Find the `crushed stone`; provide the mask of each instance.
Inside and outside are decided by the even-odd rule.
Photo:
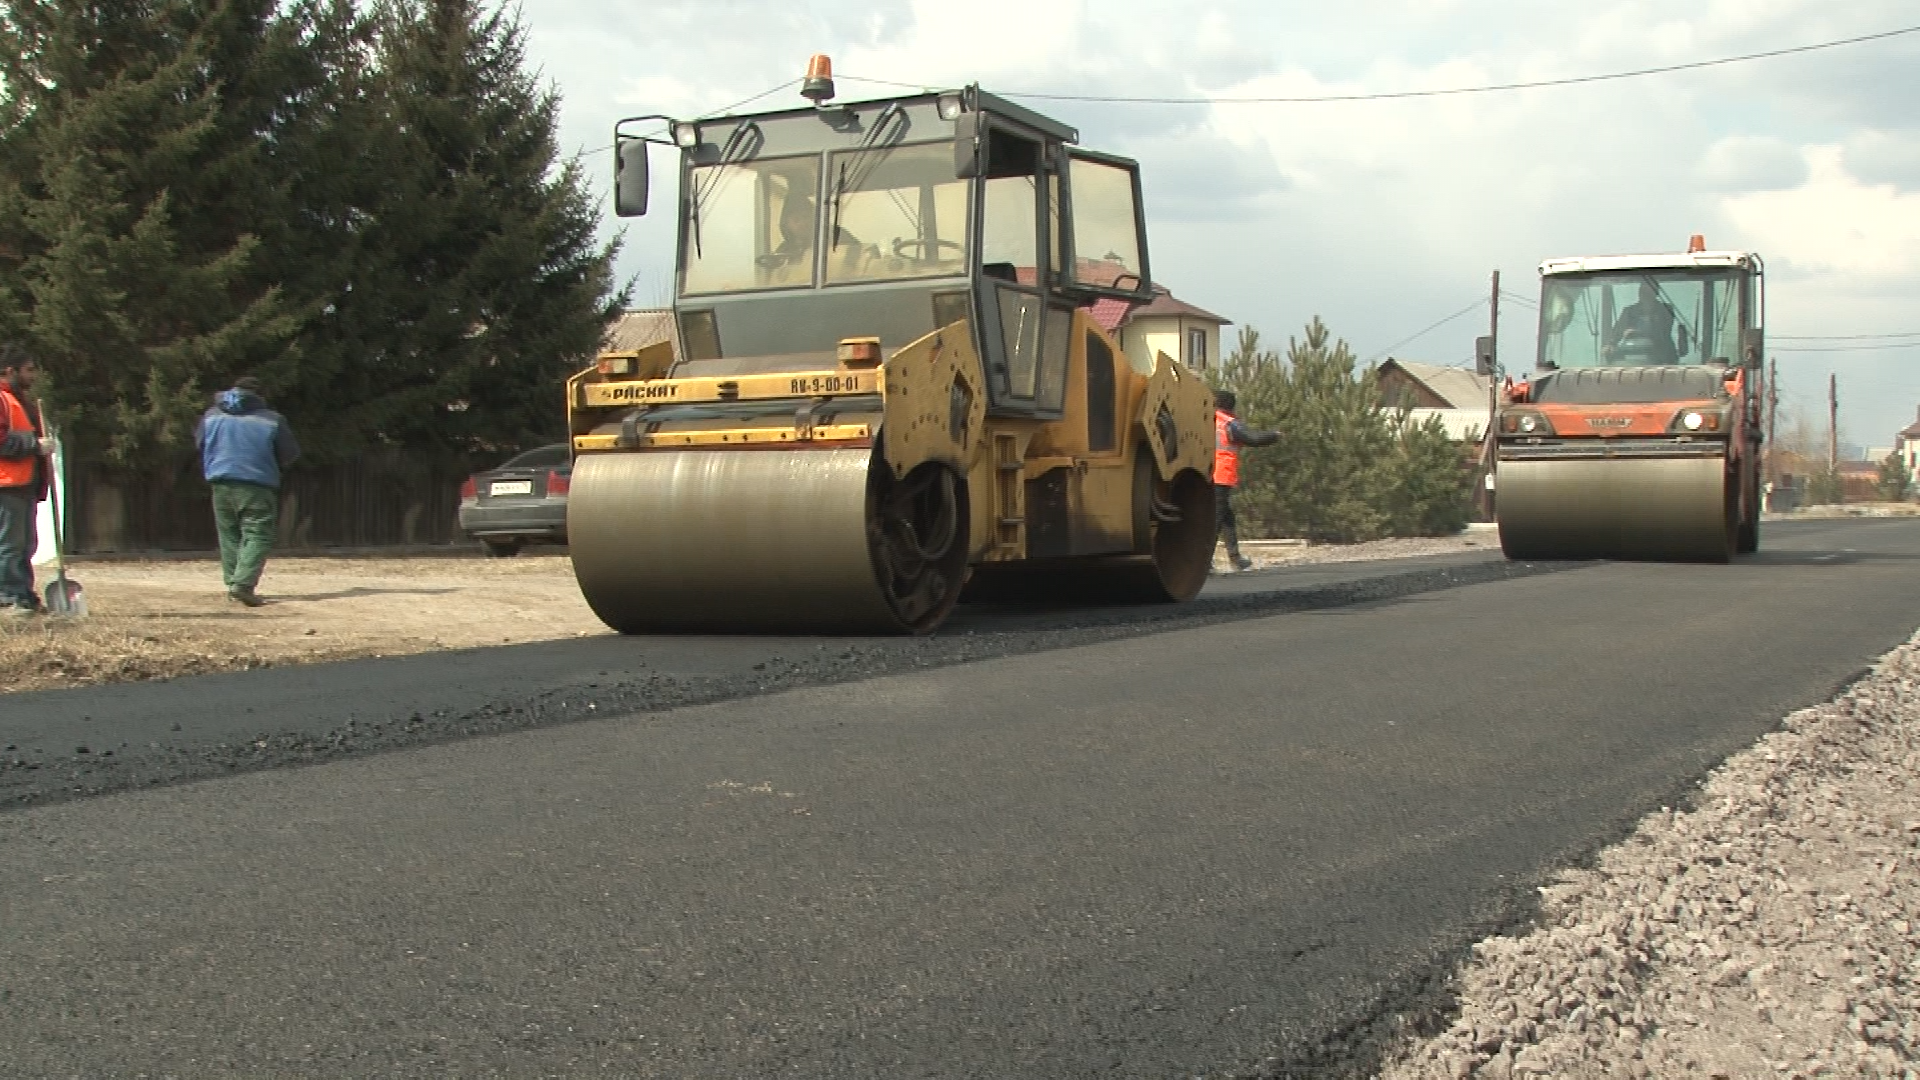
[[[1480,941],[1456,977],[1459,1011],[1445,1031],[1401,1046],[1377,1075],[1389,1080],[1515,1080],[1526,1077],[1920,1077],[1920,787],[1920,634],[1831,702],[1801,711],[1710,775],[1693,809],[1667,808],[1643,820],[1626,840],[1602,852],[1592,868],[1566,872],[1543,892],[1537,930]]]

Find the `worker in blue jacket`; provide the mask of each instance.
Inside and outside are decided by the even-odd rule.
[[[204,475],[211,488],[224,582],[231,599],[251,608],[264,604],[256,590],[267,557],[276,539],[282,469],[299,457],[299,446],[285,418],[267,407],[257,379],[247,376],[220,393],[196,426],[196,444],[200,452]]]

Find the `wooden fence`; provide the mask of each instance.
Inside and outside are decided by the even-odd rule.
[[[308,467],[298,463],[284,476],[280,512],[280,545],[290,548],[358,547],[443,544],[461,539],[456,522],[460,486],[473,465],[459,456],[384,450],[334,465]],[[66,510],[68,545],[76,553],[123,553],[208,550],[217,547],[208,486],[200,474],[197,458],[184,457],[136,475],[84,466],[69,467]]]

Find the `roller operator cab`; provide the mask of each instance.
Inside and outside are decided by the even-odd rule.
[[[1497,419],[1497,516],[1502,547],[1510,558],[1614,557],[1725,562],[1736,552],[1757,551],[1759,541],[1764,272],[1760,256],[1742,251],[1708,251],[1697,235],[1683,254],[1562,259],[1543,262],[1538,357],[1533,377],[1507,389]]]
[[[1138,171],[1134,162],[1079,149],[1073,129],[975,88],[837,105],[819,57],[805,87],[811,107],[690,122],[638,117],[617,127],[617,208],[624,216],[646,212],[649,160],[678,156],[677,352],[671,345],[604,355],[568,383],[569,419],[575,458],[567,525],[577,579],[594,612],[619,631],[926,632],[941,624],[965,587],[1035,591],[1070,581],[1107,599],[1187,600],[1203,585],[1212,557],[1212,413],[1207,387],[1167,356],[1127,356],[1108,327],[1151,294]]]

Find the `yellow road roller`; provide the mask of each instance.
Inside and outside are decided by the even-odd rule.
[[[605,624],[621,632],[925,633],[939,627],[968,587],[1041,591],[1068,578],[1110,600],[1186,601],[1205,583],[1213,546],[1211,402],[1205,384],[1171,358],[1122,350],[1114,316],[1152,298],[1137,163],[1079,148],[1074,129],[975,87],[837,105],[826,63],[815,58],[801,108],[693,121],[641,116],[616,125],[616,212],[625,217],[647,212],[649,151],[678,155],[676,347],[605,353],[568,381],[568,416],[575,459],[567,515],[572,561],[583,596]]]
[[[1709,251],[1696,235],[1684,253],[1556,259],[1543,262],[1537,363],[1532,378],[1507,389],[1496,419],[1496,515],[1503,552],[1513,559],[1610,558],[1722,562],[1759,546],[1764,269],[1760,256],[1746,251]]]

